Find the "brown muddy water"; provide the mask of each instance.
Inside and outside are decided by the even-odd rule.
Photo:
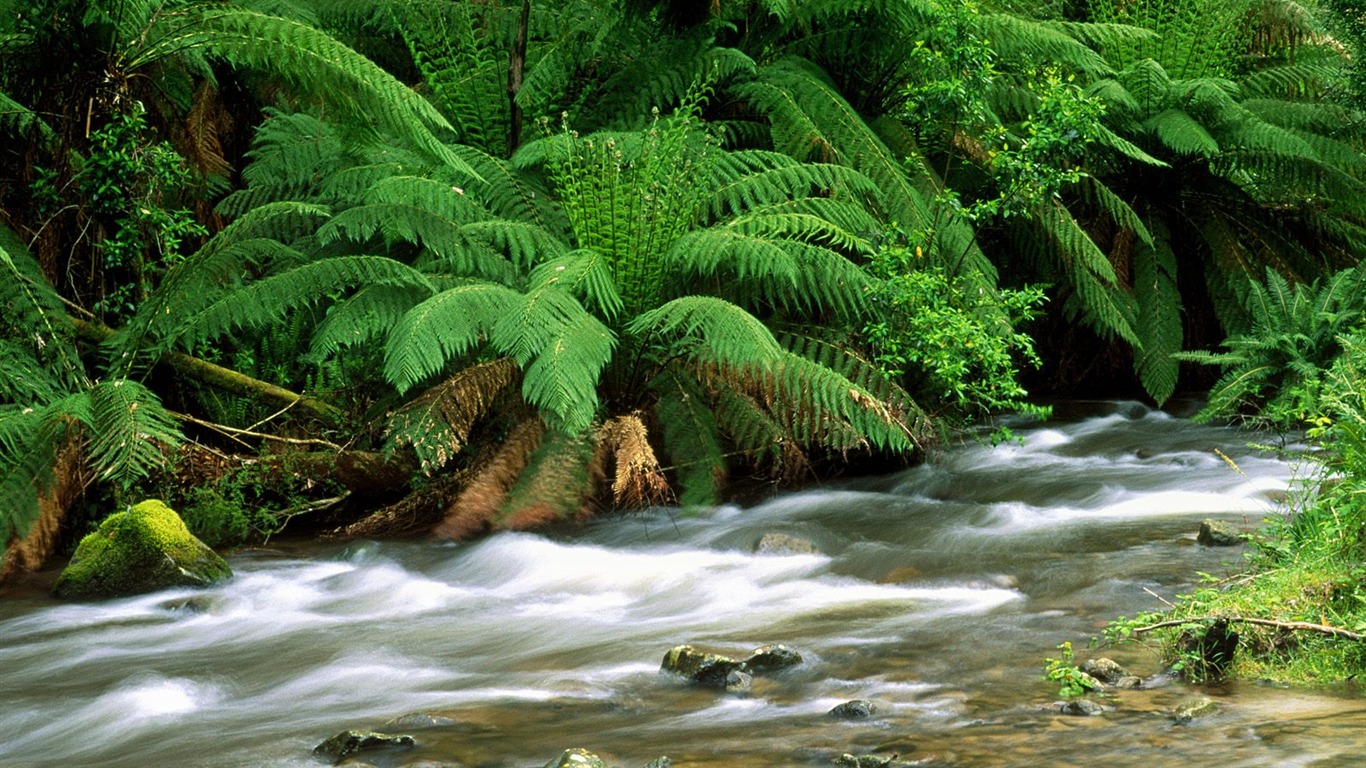
[[[1101,718],[1058,715],[1052,686],[1040,680],[1042,659],[1064,640],[1084,648],[1109,618],[1156,607],[1159,599],[1191,589],[1199,572],[1225,574],[1238,566],[1241,550],[1200,548],[1193,539],[1200,519],[1214,516],[1251,527],[1275,510],[1295,468],[1247,447],[1248,435],[1194,424],[1132,403],[1094,403],[1068,419],[1022,429],[1023,445],[957,447],[910,471],[783,496],[748,508],[724,507],[689,516],[670,509],[602,521],[573,536],[500,535],[472,544],[407,542],[244,552],[230,558],[237,577],[206,592],[174,591],[115,601],[71,605],[36,596],[0,601],[0,768],[76,766],[316,767],[311,748],[344,728],[375,729],[412,712],[438,716],[389,729],[417,737],[412,750],[360,754],[351,762],[385,766],[541,766],[568,747],[584,747],[628,768],[665,754],[681,766],[828,766],[843,753],[897,753],[905,763],[968,767],[1355,766],[1366,751],[1366,702],[1354,686],[1307,692],[1245,682],[1212,689],[1174,685],[1112,695]],[[692,688],[657,672],[666,649],[680,642],[735,655],[777,641],[802,651],[804,665],[757,681],[743,696]],[[770,531],[808,539],[819,554],[756,554],[755,543]],[[1218,713],[1180,726],[1167,713],[1199,695],[1221,703]],[[855,697],[875,701],[880,713],[866,721],[840,721],[825,713]],[[1140,674],[1157,673],[1157,660],[1138,647],[1104,650]]]

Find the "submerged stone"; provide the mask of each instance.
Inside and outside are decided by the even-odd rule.
[[[644,768],[673,768],[673,761],[668,756],[661,756],[645,764]]]
[[[744,663],[722,655],[702,652],[688,645],[679,645],[667,651],[661,666],[662,671],[682,676],[700,684],[720,688],[728,688],[731,683],[730,677],[732,672],[744,672]]]
[[[818,548],[809,540],[780,533],[768,533],[763,535],[755,547],[755,552],[763,554],[818,554]]]
[[[1199,544],[1212,547],[1221,546],[1236,546],[1243,542],[1242,536],[1239,530],[1231,524],[1211,519],[1207,519],[1201,522],[1197,538]]]
[[[411,735],[394,735],[377,732],[349,731],[342,732],[318,745],[313,751],[313,755],[333,761],[333,765],[360,751],[364,750],[399,747],[412,747],[416,742]]]
[[[209,547],[192,535],[178,515],[161,501],[149,500],[107,517],[95,532],[82,539],[71,561],[61,573],[51,592],[58,598],[95,598],[134,595],[176,587],[202,587],[233,576],[228,564]]]
[[[799,665],[803,662],[803,658],[799,652],[787,646],[780,644],[769,644],[756,649],[751,654],[743,663],[747,669],[756,674],[760,674]]]
[[[845,719],[864,719],[874,716],[877,712],[877,708],[871,701],[856,699],[838,705],[830,710],[828,714]]]
[[[608,768],[605,762],[598,756],[582,748],[574,748],[566,750],[557,758],[547,763],[545,768]]]
[[[1064,702],[1060,705],[1059,710],[1062,714],[1072,716],[1085,716],[1089,717],[1102,715],[1104,712],[1104,708],[1095,702],[1088,699],[1079,699]]]
[[[1220,705],[1207,698],[1201,698],[1180,704],[1172,713],[1172,719],[1179,724],[1186,724],[1198,718],[1205,717],[1218,711]]]
[[[1115,681],[1114,685],[1117,689],[1126,690],[1135,690],[1144,688],[1145,684],[1143,679],[1137,676],[1130,675],[1126,675]]]

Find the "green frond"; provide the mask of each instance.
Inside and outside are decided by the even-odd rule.
[[[710,164],[706,183],[710,190],[705,209],[713,218],[740,214],[753,209],[812,196],[813,190],[839,193],[845,199],[875,198],[880,190],[863,174],[847,166],[824,163],[804,163],[782,154],[757,150],[743,150],[719,154]]]
[[[654,110],[664,111],[684,100],[691,89],[703,82],[713,88],[723,88],[735,79],[752,75],[756,68],[755,62],[741,50],[715,45],[715,32],[703,25],[682,35],[668,38],[648,54],[630,59],[602,85],[593,105],[593,116],[597,124],[608,125],[623,120],[642,119]]]
[[[1090,206],[1103,212],[1120,228],[1130,230],[1145,244],[1152,244],[1153,237],[1144,221],[1127,202],[1117,195],[1099,179],[1088,176],[1081,179],[1077,185],[1082,199]]]
[[[597,390],[602,370],[611,359],[615,341],[612,331],[586,310],[572,295],[556,286],[546,286],[519,297],[495,323],[489,338],[492,345],[502,353],[513,356],[523,368],[522,396],[529,403],[540,410],[552,427],[569,434],[577,434],[587,429],[597,414],[598,400]]]
[[[454,130],[431,104],[369,60],[318,29],[302,22],[274,17],[218,2],[193,3],[161,15],[140,44],[128,51],[123,64],[129,72],[171,56],[192,52],[219,58],[238,68],[263,72],[287,82],[299,92],[311,94],[335,110],[355,120],[357,125],[373,125],[404,139],[453,170],[475,176],[474,171],[437,138],[434,132]]]
[[[513,289],[492,283],[472,283],[447,290],[432,296],[408,311],[388,335],[385,352],[385,378],[401,392],[405,392],[413,386],[442,370],[448,362],[477,346],[504,316],[516,310],[525,297]]]
[[[1154,243],[1137,248],[1133,257],[1134,293],[1137,310],[1136,330],[1141,345],[1135,353],[1135,369],[1147,393],[1161,406],[1175,391],[1180,364],[1172,355],[1181,351],[1183,332],[1181,313],[1182,303],[1177,284],[1177,260],[1167,238],[1163,238]]]
[[[82,393],[55,402],[40,410],[24,408],[0,409],[0,540],[7,542],[26,536],[39,516],[39,495],[51,487],[57,454],[73,429],[79,428],[77,416],[88,410],[88,398]]]
[[[1054,62],[1070,70],[1097,75],[1109,74],[1112,70],[1108,62],[1089,45],[1076,37],[1075,33],[1086,25],[1037,21],[1012,13],[983,13],[978,16],[978,23],[986,39],[990,41],[992,48],[1003,60],[1025,62],[1031,65],[1038,61]],[[1114,42],[1121,37],[1118,26],[1094,30],[1093,34],[1103,36]]]
[[[132,380],[120,379],[96,384],[88,390],[90,438],[88,448],[90,464],[100,479],[113,482],[125,489],[166,465],[169,451],[183,440],[178,425],[153,393],[140,383]]]
[[[849,381],[885,407],[892,420],[904,427],[907,435],[916,446],[928,444],[933,432],[931,418],[902,386],[887,376],[879,366],[862,356],[845,344],[839,344],[805,333],[788,332],[779,337],[780,343],[792,353],[828,369]]]
[[[384,257],[359,255],[329,258],[303,264],[258,280],[217,297],[203,305],[181,314],[181,320],[174,332],[167,334],[167,343],[174,341],[190,344],[219,337],[235,330],[255,328],[280,321],[292,310],[316,304],[337,292],[381,282],[406,285],[432,290],[430,281],[407,265]]]
[[[1276,66],[1260,68],[1239,81],[1248,96],[1276,99],[1308,97],[1324,93],[1341,77],[1341,63],[1310,60]],[[1315,100],[1315,106],[1330,106],[1324,102]]]
[[[624,306],[615,284],[607,256],[593,249],[577,249],[566,254],[546,260],[533,270],[530,277],[530,285],[533,290],[557,284],[560,289],[579,299],[585,306],[596,310],[602,318],[612,322],[623,310]]]
[[[770,120],[774,147],[799,159],[815,158],[828,162],[840,162],[866,175],[880,189],[879,200],[884,215],[909,230],[928,231],[932,219],[921,191],[907,171],[904,157],[895,156],[881,138],[838,92],[825,74],[815,65],[797,58],[787,57],[761,68],[757,80],[735,88],[737,95],[751,103]]]
[[[726,473],[726,456],[718,434],[719,423],[718,416],[709,406],[709,400],[693,379],[670,371],[654,379],[653,386],[658,398],[654,413],[660,424],[664,450],[670,459],[680,502],[685,508],[706,506],[716,503],[718,488]]]
[[[450,150],[474,169],[481,178],[469,182],[465,190],[494,215],[505,219],[530,223],[556,233],[568,231],[568,223],[562,211],[551,203],[551,196],[537,178],[508,162],[471,147],[453,146]]]
[[[1072,318],[1080,314],[1099,334],[1117,336],[1134,345],[1139,345],[1131,299],[1118,285],[1113,267],[1091,238],[1058,201],[1048,201],[1035,206],[1032,218],[1049,242],[1049,249],[1059,261],[1073,291],[1068,298],[1067,311]]]
[[[217,206],[218,212],[230,218],[240,218],[252,209],[268,203],[283,201],[310,201],[318,194],[318,179],[329,179],[347,164],[342,138],[336,128],[313,115],[297,112],[291,113],[269,108],[264,111],[267,117],[254,132],[251,150],[247,153],[250,163],[241,171],[246,187],[227,196]]]
[[[16,137],[32,139],[48,144],[56,139],[56,133],[48,123],[30,109],[14,99],[4,92],[0,90],[0,129]]]
[[[844,317],[856,316],[863,309],[867,276],[851,260],[827,248],[784,237],[772,238],[745,231],[744,225],[728,225],[692,231],[676,240],[665,257],[672,268],[682,275],[721,279],[728,295],[752,295],[764,304],[811,313],[832,310]]]
[[[1220,144],[1204,126],[1183,109],[1168,108],[1144,121],[1144,128],[1154,134],[1166,146],[1179,154],[1194,155],[1212,157],[1220,152]]]
[[[505,282],[512,280],[514,266],[500,253],[490,248],[487,240],[471,238],[464,227],[485,221],[488,215],[477,203],[468,199],[460,188],[429,178],[404,176],[387,178],[371,189],[363,203],[336,215],[317,231],[320,243],[326,245],[345,238],[362,244],[376,236],[382,237],[386,246],[406,241],[428,249],[445,270],[455,274]],[[513,237],[513,246],[526,247],[526,239]],[[485,224],[481,233],[489,234],[489,227]]]
[[[69,387],[84,379],[84,370],[77,352],[70,342],[71,328],[62,300],[43,275],[41,268],[17,235],[7,227],[0,223],[0,336],[23,337],[32,360],[43,363],[45,370]]]
[[[725,365],[763,369],[775,364],[784,354],[771,332],[763,323],[741,308],[720,298],[694,295],[676,299],[636,317],[627,325],[627,332],[638,338],[648,338],[656,335],[664,339],[675,338],[682,345],[678,353]]]
[[[443,467],[464,449],[475,424],[488,413],[501,395],[518,380],[518,371],[513,361],[506,357],[465,368],[397,409],[388,420],[386,438],[391,446],[412,446],[425,473],[430,474]]]
[[[6,339],[0,339],[0,404],[15,404],[28,405],[48,403],[60,398],[65,391],[63,383],[39,362],[30,346]]]
[[[316,361],[328,359],[345,347],[361,346],[375,339],[384,338],[402,319],[405,313],[432,294],[430,287],[409,283],[379,283],[363,287],[347,298],[332,306],[312,335],[309,357]]]

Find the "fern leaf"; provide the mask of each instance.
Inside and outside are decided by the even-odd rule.
[[[1134,258],[1134,289],[1137,308],[1137,330],[1141,346],[1135,355],[1135,369],[1146,391],[1160,406],[1172,395],[1176,388],[1179,365],[1173,355],[1180,351],[1183,338],[1181,314],[1181,299],[1177,286],[1177,260],[1166,238],[1154,244],[1138,248]]]
[[[683,352],[728,365],[765,368],[779,361],[784,353],[767,327],[748,312],[722,299],[708,296],[689,296],[676,299],[634,318],[627,327],[627,332],[638,338],[647,338],[656,334],[663,338],[676,337],[683,343]]]
[[[726,457],[718,435],[718,416],[708,405],[708,400],[693,379],[669,371],[656,378],[653,383],[659,397],[654,412],[661,426],[662,441],[677,480],[679,502],[686,508],[715,504],[718,490],[726,475]]]
[[[527,466],[531,456],[541,443],[546,429],[538,417],[520,422],[502,442],[497,451],[476,473],[447,511],[442,521],[431,531],[436,537],[456,540],[464,540],[487,530],[504,506],[509,490]]]
[[[167,451],[183,441],[178,425],[151,391],[136,381],[122,379],[97,383],[89,391],[89,428],[92,435],[89,446],[89,458],[91,465],[101,479],[112,481],[126,489],[136,481],[145,478],[168,463]]]
[[[515,310],[523,301],[522,295],[508,287],[487,283],[472,283],[447,290],[432,296],[405,313],[402,319],[389,333],[385,351],[385,378],[401,392],[405,392],[413,386],[444,368],[449,360],[463,354],[477,345],[495,326],[504,315]]]

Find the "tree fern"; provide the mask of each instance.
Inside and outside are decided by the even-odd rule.
[[[1183,338],[1180,297],[1177,284],[1177,260],[1166,237],[1154,243],[1141,245],[1134,253],[1134,291],[1137,319],[1136,328],[1139,343],[1135,356],[1135,369],[1144,388],[1160,405],[1172,395],[1177,385],[1178,363],[1174,355],[1181,351]]]
[[[519,375],[511,359],[501,358],[463,369],[400,407],[389,419],[386,435],[392,446],[412,446],[424,471],[429,474],[442,468],[464,449],[475,423],[488,413],[502,392],[514,384]]]

